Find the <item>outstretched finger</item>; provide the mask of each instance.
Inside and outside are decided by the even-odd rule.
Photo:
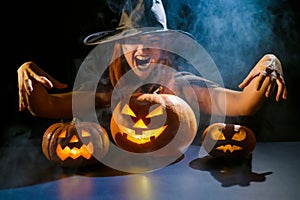
[[[285,85],[282,81],[277,79],[276,81],[278,86],[278,90],[276,96],[276,101],[280,101],[281,98],[284,99],[288,98],[287,97],[287,91]]]
[[[265,94],[267,96],[265,97],[270,97],[274,90],[276,85],[276,81],[274,80],[270,80],[270,83]]]
[[[24,81],[30,80],[34,80],[40,83],[46,87],[46,88],[51,89],[53,86],[50,80],[47,78],[48,74],[39,68],[35,65],[30,65],[33,67],[31,68],[25,68],[27,69],[20,72],[22,72],[22,76],[19,77],[23,77]],[[23,80],[19,80],[20,83]]]
[[[60,82],[53,78],[51,79],[53,80],[51,80],[55,88],[59,89],[63,89],[67,87],[69,85]]]
[[[23,91],[25,90],[20,89],[19,92],[19,111],[23,111],[27,106],[27,97],[26,92]]]
[[[252,80],[253,79],[260,74],[258,73],[253,75],[251,72],[242,82],[242,83],[239,84],[239,88],[243,88],[247,86]]]
[[[259,78],[259,80],[257,86],[257,91],[259,91],[264,82],[266,78],[266,73],[263,72]]]
[[[280,101],[281,98],[283,93],[283,85],[282,84],[278,84],[278,88],[276,96],[276,101]]]
[[[35,63],[30,63],[30,67],[27,67],[25,71],[23,76],[26,77],[26,76],[31,78],[29,79],[35,80],[43,85],[47,88],[49,89],[53,88],[53,86],[59,89],[66,88],[67,86],[67,84],[65,84],[61,83],[47,73],[42,69],[38,67]]]
[[[20,96],[23,92],[25,89],[25,91],[29,96],[33,90],[32,82],[30,78],[29,78],[27,73],[23,73],[23,75],[22,76],[18,76],[18,82],[19,94]]]
[[[43,84],[46,88],[50,89],[54,87],[59,89],[63,89],[67,87],[67,84],[62,83],[58,81],[49,75],[46,76],[48,77],[44,76],[36,76],[35,79],[39,82]]]
[[[33,90],[32,82],[31,79],[28,78],[24,80],[24,87],[27,94],[30,95]]]
[[[23,111],[25,107],[22,95],[22,90],[19,90],[19,111]]]
[[[284,89],[282,97],[283,99],[287,99],[287,90],[285,86]]]
[[[37,79],[36,80],[41,83],[47,88],[49,89],[53,88],[53,84],[52,83],[47,77],[43,76],[39,76],[35,78]]]

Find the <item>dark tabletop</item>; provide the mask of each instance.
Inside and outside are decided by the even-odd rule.
[[[300,195],[299,187],[300,183],[299,177],[300,161],[299,157],[300,149],[300,142],[257,142],[251,158],[229,163],[225,162],[220,162],[210,156],[199,156],[200,146],[196,145],[191,145],[180,160],[170,165],[150,172],[133,174],[119,171],[100,164],[88,169],[74,170],[66,169],[51,163],[47,160],[34,142],[30,144],[1,148],[0,199],[131,199],[148,199],[152,200],[161,199],[239,199],[259,200],[277,199],[296,200]],[[8,156],[10,151],[15,151],[15,157]]]

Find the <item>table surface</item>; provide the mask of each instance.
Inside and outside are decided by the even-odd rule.
[[[258,142],[252,154],[252,158],[236,164],[226,164],[218,162],[210,156],[199,157],[200,145],[191,145],[185,153],[182,159],[166,167],[149,172],[133,174],[118,171],[108,167],[101,165],[89,170],[77,171],[67,170],[49,163],[42,155],[40,149],[38,151],[35,144],[4,147],[1,148],[0,187],[0,199],[62,199],[66,200],[77,199],[140,199],[158,200],[175,199],[217,199],[270,200],[282,199],[291,200],[298,199],[300,195],[299,187],[300,183],[300,161],[299,157],[300,149],[300,142]],[[10,151],[13,151],[15,156],[11,156]]]

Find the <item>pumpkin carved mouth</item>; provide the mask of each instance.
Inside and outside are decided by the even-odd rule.
[[[90,122],[84,121],[79,121],[75,117],[69,122],[65,122],[55,123],[48,127],[48,128],[44,133],[42,143],[42,150],[47,159],[54,163],[58,164],[65,167],[82,167],[96,163],[100,159],[104,157],[108,151],[109,147],[109,139],[108,135],[106,131],[102,126],[97,123]]]
[[[128,104],[125,104],[121,110],[120,104],[119,103],[116,109],[116,110],[120,110],[120,112],[123,118],[121,119],[126,119],[130,122],[131,120],[132,124],[129,126],[133,128],[128,127],[129,124],[125,125],[120,123],[118,125],[118,131],[121,135],[122,133],[123,138],[128,140],[137,144],[144,144],[154,140],[158,137],[165,131],[168,126],[167,124],[163,125],[161,124],[158,126],[157,122],[150,125],[151,119],[153,119],[153,117],[160,117],[159,119],[160,123],[163,119],[164,118],[160,118],[165,114],[163,107],[161,105],[157,105],[153,107],[153,108],[149,113],[149,109],[145,109],[144,112],[141,112],[141,109],[138,109],[139,112],[132,110]]]
[[[69,145],[67,145],[63,148],[60,143],[57,145],[56,152],[57,156],[63,161],[69,157],[73,159],[76,159],[81,156],[87,159],[90,159],[94,151],[94,148],[92,143],[90,142],[86,145],[87,144],[82,144],[76,135],[73,135],[71,139],[68,141]],[[82,129],[82,133],[81,133],[83,138],[87,138],[91,136],[87,131],[83,130]],[[62,139],[66,137],[66,131],[63,131],[58,137]]]
[[[59,144],[57,145],[56,152],[59,158],[63,161],[69,157],[73,159],[76,159],[81,156],[87,159],[90,159],[94,151],[93,143],[89,142],[88,145],[83,144],[80,148],[74,147],[72,149],[68,146],[65,146],[63,149],[62,146]]]
[[[153,140],[163,133],[164,131],[167,127],[167,125],[165,125],[159,128],[155,129],[141,131],[141,133],[139,133],[132,129],[119,125],[120,130],[121,134],[127,136],[127,139],[138,144],[143,144],[145,143]]]
[[[204,131],[202,135],[202,139],[203,145],[206,151],[211,155],[215,157],[237,158],[246,157],[250,155],[254,148],[256,143],[256,138],[253,132],[248,128],[244,126],[233,124],[218,123],[214,123],[207,127]]]
[[[241,150],[244,148],[234,145],[226,144],[228,145],[223,145],[216,148],[218,150],[220,150],[224,152],[224,153],[228,151],[230,151],[230,153],[231,153],[237,150]]]
[[[113,139],[117,146],[127,151],[137,153],[153,153],[158,156],[169,155],[174,155],[181,152],[190,144],[191,140],[196,134],[196,119],[193,111],[189,105],[185,101],[173,94],[149,93],[141,93],[141,95],[137,89],[137,93],[127,98],[121,99],[115,107],[113,111],[110,123],[110,129]],[[149,89],[157,91],[153,84],[149,84]]]

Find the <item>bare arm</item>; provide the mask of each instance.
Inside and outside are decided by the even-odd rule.
[[[72,94],[71,92],[67,93],[57,94],[49,94],[46,87],[40,83],[38,82],[33,82],[32,87],[33,88],[32,92],[28,95],[24,95],[23,102],[24,100],[24,109],[27,108],[33,116],[41,117],[46,118],[53,118],[57,119],[62,118],[68,118],[72,117]]]
[[[194,87],[195,92],[198,97],[198,101],[200,106],[200,110],[211,114],[231,116],[243,116],[252,115],[256,113],[261,107],[266,98],[270,97],[275,88],[276,83],[278,87],[276,96],[276,100],[279,101],[287,98],[287,92],[283,77],[281,65],[278,59],[272,54],[268,54],[263,57],[256,65],[249,74],[239,86],[244,90],[238,91],[222,88],[214,88],[210,89],[206,88]],[[276,65],[276,69],[272,69],[273,66],[269,65],[272,64]]]
[[[109,95],[105,94],[88,92],[73,92],[73,91],[65,93],[51,94],[47,91],[54,87],[60,89],[64,89],[68,85],[61,83],[52,77],[40,68],[33,62],[27,62],[22,64],[17,71],[18,75],[19,99],[19,110],[22,111],[26,109],[30,111],[32,115],[45,118],[70,118],[73,116],[72,107],[73,100],[76,99],[76,106],[77,112],[79,112],[83,115],[87,112],[94,110],[96,104],[92,104],[91,101],[96,101],[94,102],[99,105],[103,105],[110,102]]]
[[[22,111],[26,109],[30,111],[32,115],[37,116],[49,118],[69,117],[71,114],[70,103],[72,99],[72,95],[69,93],[58,95],[48,93],[48,90],[54,87],[59,89],[63,89],[67,87],[67,85],[60,82],[53,78],[34,63],[30,61],[31,62],[26,62],[19,67],[17,71],[18,77],[19,101],[19,110]]]

